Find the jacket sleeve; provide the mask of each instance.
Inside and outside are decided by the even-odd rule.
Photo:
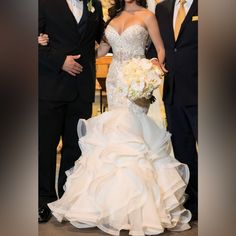
[[[39,64],[49,68],[54,71],[59,72],[61,69],[63,65],[66,58],[66,56],[64,52],[57,50],[54,49],[50,47],[50,41],[49,44],[46,46],[38,45],[38,52]],[[41,0],[39,0],[39,23],[38,25],[39,29],[38,34],[43,33],[48,33],[46,32],[45,31],[46,25],[47,23],[45,14],[45,10],[47,6],[45,3],[47,1]],[[50,40],[50,36],[49,34],[49,38]]]
[[[104,33],[104,29],[105,23],[103,19],[103,14],[101,1],[98,1],[97,3],[98,7],[99,23],[96,36],[96,41],[99,45],[100,43]]]

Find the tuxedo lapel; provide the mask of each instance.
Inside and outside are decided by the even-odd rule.
[[[82,16],[78,24],[76,20],[76,19],[73,14],[69,7],[69,6],[66,0],[58,0],[61,1],[64,9],[66,9],[67,10],[63,11],[65,17],[64,17],[67,21],[69,23],[74,26],[74,28],[81,42],[83,36],[86,31],[87,23],[88,13],[87,4],[87,0],[83,0],[83,11]]]
[[[174,32],[173,23],[173,18],[174,12],[175,0],[168,0],[167,3],[168,12],[169,16],[169,24],[171,33],[171,37],[174,44],[175,42]]]
[[[193,14],[194,15],[197,8],[198,1],[197,0],[193,0],[193,2],[183,22],[181,26],[179,34],[177,40],[177,42],[180,37],[184,29],[189,22],[191,22],[192,18]]]
[[[168,7],[170,15],[170,19],[172,24],[172,29],[173,27],[173,19],[174,11],[175,1],[177,0],[169,0],[168,5]]]
[[[87,6],[87,0],[83,0],[83,14],[81,19],[77,27],[80,37],[80,42],[82,41],[85,35],[87,27],[88,21],[88,14],[89,14]]]
[[[83,12],[80,22],[78,24],[79,29],[81,26],[85,26],[86,22],[87,24],[88,13],[87,4],[87,0],[83,0]]]
[[[83,42],[84,38],[85,40],[87,36],[95,31],[96,31],[96,26],[98,22],[99,17],[101,17],[98,14],[98,4],[95,4],[97,3],[93,1],[92,3],[95,9],[94,13],[89,11],[87,6],[88,0],[83,0],[84,4],[84,13],[82,18],[79,24],[78,29],[79,27],[79,32],[81,36],[81,38],[80,42]]]
[[[69,6],[66,0],[59,0],[57,1],[61,2],[62,8],[60,9],[62,9],[61,13],[61,17],[67,21],[70,25],[73,25],[75,30],[77,31],[77,23],[75,18],[69,7]]]

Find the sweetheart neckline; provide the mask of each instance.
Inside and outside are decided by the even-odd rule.
[[[123,34],[124,33],[130,28],[132,28],[134,26],[138,26],[145,30],[147,32],[149,31],[143,26],[139,24],[133,24],[124,29],[121,33],[118,33],[118,32],[113,26],[109,24],[108,26],[111,28],[121,37]]]

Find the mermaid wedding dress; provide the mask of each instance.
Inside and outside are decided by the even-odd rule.
[[[79,145],[83,154],[75,163],[74,167],[67,172],[68,177],[65,186],[65,192],[61,199],[49,204],[50,209],[58,221],[66,220],[78,228],[98,227],[105,232],[114,235],[119,235],[121,230],[129,230],[129,234],[135,236],[160,234],[166,229],[178,231],[189,229],[191,213],[182,206],[186,199],[184,192],[189,179],[189,171],[187,166],[177,161],[171,153],[171,147],[170,134],[164,129],[159,127],[152,119],[147,116],[148,107],[140,107],[126,98],[118,88],[122,80],[121,68],[123,61],[132,58],[143,58],[148,34],[145,28],[137,24],[129,27],[120,35],[112,26],[108,25],[105,32],[107,38],[113,50],[113,58],[107,78],[107,90],[109,111],[87,120],[79,120],[78,127]]]

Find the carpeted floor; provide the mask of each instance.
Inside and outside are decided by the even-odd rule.
[[[97,228],[85,229],[78,229],[71,225],[70,223],[66,222],[61,223],[57,222],[55,218],[53,216],[50,221],[47,223],[39,224],[39,236],[103,236],[110,236]],[[160,235],[167,236],[197,236],[198,234],[198,227],[197,222],[191,223],[192,229],[189,229],[191,230],[180,232],[171,232],[167,231]],[[128,232],[126,231],[122,231],[120,235],[121,236],[128,236]]]

